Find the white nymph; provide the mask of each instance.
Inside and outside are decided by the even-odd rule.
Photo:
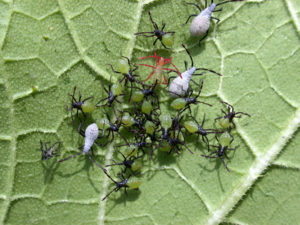
[[[194,67],[194,64],[193,59],[190,53],[187,49],[183,43],[182,45],[183,47],[186,51],[190,58],[191,62],[191,67],[188,69],[186,68],[186,71],[182,73],[181,74],[182,78],[178,77],[175,78],[169,85],[169,92],[172,97],[180,97],[186,95],[189,89],[189,86],[190,80],[198,86],[200,85],[193,80],[192,79],[192,75],[203,75],[204,73],[195,74],[195,72],[201,70],[208,71],[214,73],[219,76],[223,76],[221,74],[214,71],[210,69],[202,68],[198,68]],[[185,62],[186,67],[187,67],[187,62]],[[169,79],[172,78],[171,76]]]
[[[210,20],[212,13],[214,10],[217,4],[213,3],[212,4],[202,11],[199,15],[194,18],[190,26],[190,32],[191,36],[199,36],[207,32],[210,26]]]
[[[193,74],[195,73],[196,69],[194,66],[182,73],[181,74],[182,78],[178,77],[180,76],[177,77],[170,83],[169,88],[170,95],[173,97],[177,97],[184,96],[187,92],[189,88],[189,83]]]
[[[99,131],[98,127],[96,123],[92,123],[86,128],[85,133],[85,141],[83,151],[84,153],[88,153],[88,152],[91,148],[95,141],[98,137],[99,133]]]
[[[80,134],[85,137],[85,143],[84,141],[83,151],[77,153],[64,159],[58,161],[61,162],[62,162],[73,158],[84,153],[85,154],[87,155],[90,161],[94,163],[105,172],[106,172],[106,169],[104,168],[93,159],[89,154],[89,152],[99,135],[99,130],[97,124],[95,123],[90,124],[86,129],[84,133],[83,130],[81,128],[82,122],[79,126],[79,130],[78,128]]]
[[[188,18],[185,24],[187,24],[189,20],[191,17],[195,17],[192,22],[190,26],[190,32],[191,36],[199,36],[205,34],[199,41],[199,45],[202,40],[206,38],[208,34],[210,25],[210,19],[214,19],[218,22],[217,23],[221,20],[215,17],[212,17],[212,13],[215,12],[221,11],[223,9],[215,10],[216,7],[226,3],[240,1],[245,1],[243,0],[229,0],[221,2],[216,4],[211,0],[211,4],[207,7],[207,0],[205,2],[205,9],[201,10],[200,6],[194,3],[187,3],[187,4],[195,6],[201,12],[198,14],[191,14]]]

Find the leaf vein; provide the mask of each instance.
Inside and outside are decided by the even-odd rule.
[[[296,131],[299,127],[300,123],[300,109],[298,109],[295,114],[295,116],[286,129],[282,132],[280,136],[274,144],[266,152],[256,159],[250,168],[248,174],[243,177],[240,181],[238,185],[234,188],[232,194],[226,198],[218,208],[213,212],[211,214],[208,219],[206,224],[211,225],[220,223],[225,217],[241,199],[241,198],[251,187],[257,179],[273,161]]]

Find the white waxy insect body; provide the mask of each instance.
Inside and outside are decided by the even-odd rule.
[[[196,69],[195,67],[191,67],[191,68],[181,74],[182,76],[182,78],[178,77],[176,78],[170,83],[169,88],[170,95],[173,97],[177,97],[185,95],[188,90],[189,86],[189,83],[192,76],[195,73]]]
[[[190,26],[190,32],[191,36],[199,36],[205,33],[206,33],[210,26],[210,20],[212,13],[214,10],[217,4],[213,3],[211,5],[202,11],[199,15],[194,18]]]
[[[85,153],[89,153],[88,152],[94,143],[95,141],[98,137],[99,131],[98,127],[96,123],[93,123],[88,126],[85,131],[85,140],[83,152]]]

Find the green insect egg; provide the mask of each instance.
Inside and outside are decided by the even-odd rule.
[[[172,123],[172,120],[170,114],[162,114],[160,117],[160,119],[162,127],[170,127]]]
[[[136,91],[132,93],[131,101],[132,100],[134,102],[140,102],[144,99],[144,95],[142,91]]]
[[[135,160],[131,166],[132,171],[137,172],[135,171],[139,171],[142,167],[142,162],[139,160]]]
[[[162,39],[162,43],[166,46],[168,47],[172,47],[174,43],[174,35],[170,34],[167,34],[163,35]]]
[[[186,102],[185,99],[181,98],[179,98],[175,99],[171,104],[171,107],[177,110],[181,110],[182,109],[186,106]]]
[[[151,112],[153,108],[150,102],[145,100],[143,103],[141,108],[142,112],[148,115],[150,115]]]
[[[133,118],[132,117],[128,115],[124,115],[121,120],[123,125],[126,127],[130,127],[135,123]]]
[[[127,183],[127,184],[130,190],[131,189],[138,189],[139,187],[142,183],[143,182],[139,179],[135,178],[130,178]]]
[[[198,131],[198,127],[196,123],[192,121],[186,121],[185,123],[184,121],[184,126],[188,132],[193,133],[197,132]]]
[[[223,128],[225,129],[229,127],[230,126],[230,122],[228,118],[221,118],[219,121],[219,125]]]
[[[155,126],[153,122],[149,121],[148,120],[145,124],[146,133],[152,135],[153,135],[153,134],[155,131]]]
[[[83,106],[82,104],[82,109],[84,113],[90,113],[94,111],[95,107],[95,105],[90,102],[84,102]]]
[[[128,61],[123,60],[125,59],[120,59],[118,65],[118,71],[122,73],[127,74],[129,73],[129,66],[127,62]]]
[[[230,143],[232,138],[231,137],[228,132],[223,133],[220,137],[219,140],[219,141],[222,146],[229,146]]]
[[[113,84],[111,88],[112,93],[117,96],[118,95],[122,94],[123,88],[121,84],[122,83],[116,83],[118,84]]]

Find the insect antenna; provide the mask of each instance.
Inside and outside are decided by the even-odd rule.
[[[194,67],[194,62],[192,57],[190,53],[184,44],[182,44],[182,46],[186,51],[190,58],[191,62],[191,67]]]
[[[121,55],[121,57],[125,58],[127,61],[129,66],[131,67],[131,64],[129,58],[125,56]]]
[[[195,6],[200,12],[202,11],[199,5],[195,4],[197,3],[183,2],[186,4]],[[205,6],[205,8],[206,8],[206,7]]]
[[[230,0],[222,2],[216,4],[216,6],[217,6],[231,2],[243,1],[245,0]]]
[[[148,14],[150,18],[151,23],[152,23],[154,28],[157,30],[159,30],[158,25],[153,21],[152,16],[150,11],[148,11]]]
[[[243,112],[237,112],[234,114],[238,115],[237,114],[247,115],[245,116],[251,117],[251,115],[247,113]]]
[[[122,72],[117,71],[114,69],[112,64],[108,64],[111,68],[114,73],[122,74],[120,73]]]
[[[221,76],[223,75],[213,70],[205,68],[196,68],[196,71],[201,70],[208,71],[215,74],[219,76]],[[193,75],[197,75],[199,74],[195,74]],[[202,75],[202,74],[201,73],[201,75]]]

